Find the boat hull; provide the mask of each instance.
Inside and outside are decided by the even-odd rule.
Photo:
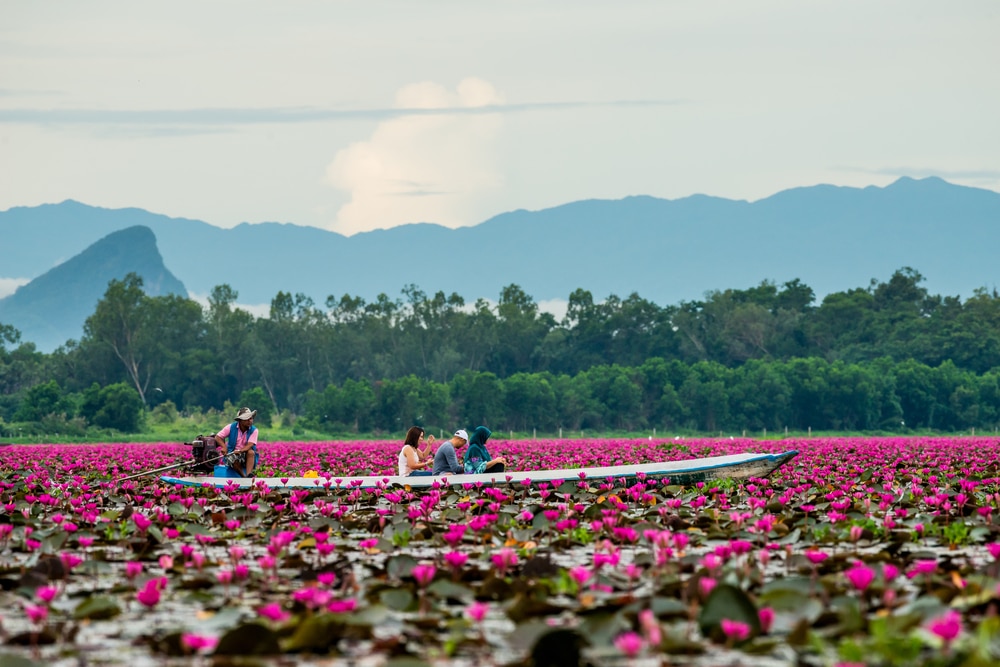
[[[796,456],[798,451],[792,450],[777,454],[748,453],[688,460],[617,466],[546,470],[440,476],[378,476],[314,478],[292,477],[282,478],[160,477],[164,483],[191,486],[237,487],[246,488],[263,483],[270,487],[301,488],[369,488],[399,486],[407,486],[414,489],[446,484],[452,486],[466,484],[510,485],[520,484],[529,480],[533,483],[546,482],[557,484],[566,481],[578,482],[584,479],[595,481],[613,480],[620,484],[628,484],[640,479],[668,480],[670,484],[684,485],[721,479],[764,478]]]

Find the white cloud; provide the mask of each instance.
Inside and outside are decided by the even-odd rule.
[[[3,298],[12,294],[21,286],[28,283],[31,279],[23,278],[0,278],[0,298]]]
[[[396,94],[396,108],[422,110],[419,114],[402,116],[382,121],[367,141],[357,142],[338,152],[327,168],[327,178],[331,184],[350,193],[350,201],[340,209],[331,229],[347,235],[412,222],[432,222],[453,228],[477,223],[492,211],[488,203],[499,191],[503,180],[497,165],[496,144],[503,122],[500,113],[448,113],[448,109],[466,109],[503,104],[503,98],[490,83],[476,78],[466,78],[459,83],[453,93],[438,83],[425,82],[406,85]],[[427,114],[428,109],[440,109],[441,113]]]
[[[540,311],[551,313],[555,318],[560,323],[565,317],[568,311],[568,301],[563,299],[542,299],[537,302]]]

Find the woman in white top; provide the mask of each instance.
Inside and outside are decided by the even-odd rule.
[[[398,457],[398,476],[432,476],[433,459],[430,455],[431,445],[434,440],[434,436],[430,434],[425,443],[424,429],[414,425],[407,432],[403,446]]]

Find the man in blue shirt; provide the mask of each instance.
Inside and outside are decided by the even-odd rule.
[[[216,434],[215,439],[219,447],[226,447],[227,457],[226,462],[234,469],[244,477],[252,476],[258,462],[257,444],[258,436],[258,429],[252,424],[257,411],[251,411],[248,407],[244,407],[239,410],[234,422],[226,426]]]

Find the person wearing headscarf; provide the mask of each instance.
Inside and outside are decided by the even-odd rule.
[[[487,441],[491,435],[491,431],[486,426],[477,426],[469,438],[469,446],[464,455],[464,470],[466,474],[496,473],[505,471],[505,461],[503,457],[492,458],[486,446]]]

